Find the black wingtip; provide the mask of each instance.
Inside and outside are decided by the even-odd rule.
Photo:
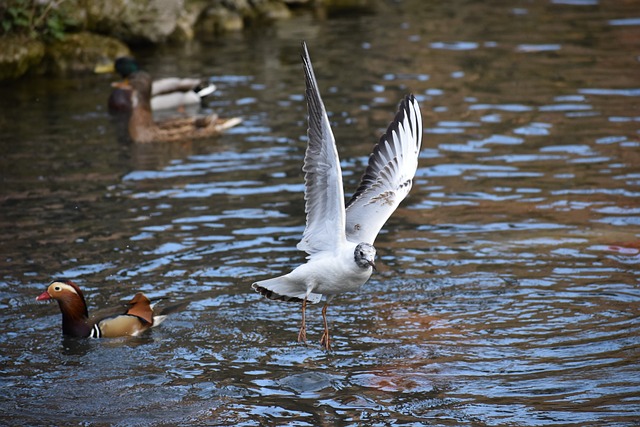
[[[360,184],[350,199],[346,203],[347,208],[352,204],[368,189],[370,184],[375,178],[375,174],[372,173],[372,164],[374,160],[379,154],[380,151],[389,137],[394,132],[398,132],[400,124],[404,122],[405,116],[411,113],[410,105],[417,101],[413,94],[407,94],[400,102],[395,116],[388,126],[386,132],[381,135],[378,141],[375,145],[372,152],[369,157],[369,163],[361,179]],[[409,120],[409,126],[413,126],[412,120]],[[415,132],[416,128],[411,130]]]
[[[310,57],[306,41],[303,40],[301,43],[301,53],[300,55],[303,62],[303,66],[306,68],[310,68],[311,67],[310,63],[311,65]]]
[[[303,67],[305,71],[305,79],[306,83],[307,91],[312,88],[315,88],[316,84],[315,83],[315,77],[308,49],[305,41],[302,41],[301,45],[302,49],[301,58],[303,63]]]
[[[416,116],[421,114],[419,110],[419,104],[414,95],[410,93],[403,98],[399,106],[398,111],[389,126],[386,133],[381,136],[381,141],[385,139],[392,131],[398,131],[399,124],[404,122],[405,116],[409,116],[408,124],[412,133],[416,133],[421,132],[421,127],[422,119]],[[418,104],[418,110],[416,111],[410,107],[414,104]],[[420,146],[421,142],[420,136],[416,141],[417,145]],[[419,128],[413,128],[415,124]]]
[[[410,107],[416,100],[414,95],[410,93],[403,98],[399,106],[395,117],[385,135],[390,133],[391,129],[397,130],[400,123],[404,122],[404,117],[410,113]],[[409,126],[413,126],[413,121],[409,119]],[[410,130],[415,131],[413,128]]]

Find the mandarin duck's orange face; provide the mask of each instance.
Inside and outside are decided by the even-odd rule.
[[[81,291],[73,282],[64,280],[66,281],[55,281],[50,284],[45,292],[44,292],[35,299],[39,301],[48,300],[52,299],[58,301],[72,300],[79,297],[84,299]]]
[[[90,332],[90,328],[88,324],[88,313],[84,297],[81,290],[76,284],[69,280],[56,280],[51,283],[43,293],[36,298],[37,301],[46,301],[53,300],[57,301],[63,316],[63,331],[66,335],[79,336],[88,336]]]

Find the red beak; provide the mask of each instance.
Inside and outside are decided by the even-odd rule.
[[[37,300],[35,301],[43,301],[50,300],[51,298],[50,294],[46,291],[45,291],[35,299]]]

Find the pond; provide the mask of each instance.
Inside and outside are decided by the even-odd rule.
[[[231,425],[512,426],[517,425],[634,426],[640,421],[640,15],[633,3],[590,0],[451,2],[379,1],[363,12],[322,15],[299,11],[295,18],[268,27],[177,47],[138,50],[138,60],[156,76],[204,76],[219,88],[205,103],[204,110],[244,118],[242,124],[218,138],[167,144],[132,145],[105,109],[113,76],[30,78],[1,85],[0,301],[1,423],[7,425]],[[309,345],[296,343],[301,305],[267,300],[250,289],[254,281],[286,273],[306,259],[296,247],[305,225],[302,166],[306,141],[306,110],[300,41],[307,42],[341,156],[347,198],[355,190],[372,147],[391,120],[403,95],[413,92],[421,104],[425,129],[419,167],[412,192],[390,219],[376,241],[379,271],[358,291],[336,297],[328,311],[334,349],[328,353],[320,349],[321,305],[307,309]],[[34,302],[53,277],[69,277],[83,288],[91,310],[126,303],[137,291],[189,304],[146,335],[130,339],[79,340],[62,337],[58,306]]]

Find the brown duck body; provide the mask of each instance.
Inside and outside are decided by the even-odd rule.
[[[150,328],[159,325],[170,311],[176,311],[172,308],[165,309],[159,315],[154,313],[153,306],[150,300],[142,293],[137,293],[129,303],[129,308],[123,313],[103,318],[94,322],[89,317],[85,300],[82,292],[76,284],[69,280],[56,280],[49,285],[46,291],[36,298],[37,301],[56,300],[62,313],[62,324],[63,334],[76,337],[108,338],[126,336],[136,336]]]
[[[128,125],[129,136],[135,143],[162,142],[169,142],[208,137],[218,135],[241,122],[240,118],[223,119],[214,114],[206,117],[193,117],[172,119],[157,123],[154,121],[150,102],[151,96],[151,78],[149,74],[143,71],[139,71],[130,75],[127,83],[117,84],[117,86],[131,91],[132,109]]]

